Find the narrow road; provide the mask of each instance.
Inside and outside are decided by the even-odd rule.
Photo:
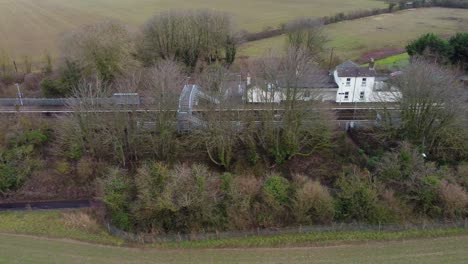
[[[13,211],[34,210],[41,210],[64,209],[87,208],[92,206],[94,202],[90,200],[66,200],[64,201],[52,201],[30,202],[25,202],[3,203],[0,202],[0,211]]]

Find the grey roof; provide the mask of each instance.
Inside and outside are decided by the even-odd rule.
[[[326,71],[321,71],[316,73],[310,74],[298,80],[297,79],[296,88],[298,88],[319,89],[326,88],[338,88],[338,86],[335,82],[333,76],[331,75]],[[287,86],[286,81],[284,78],[280,78],[279,83],[280,87],[285,87]]]
[[[374,77],[376,76],[376,72],[375,69],[370,69],[366,67],[359,67],[357,68],[338,68],[337,70],[339,78],[340,77]]]
[[[349,60],[345,62],[337,66],[336,65],[336,69],[351,68],[359,68],[360,66],[354,62]]]
[[[369,69],[368,67],[361,67],[357,64],[351,61],[347,61],[337,66],[336,68],[339,77],[375,77],[377,72],[373,69]]]

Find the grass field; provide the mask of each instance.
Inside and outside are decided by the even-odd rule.
[[[63,210],[61,211],[39,211],[5,212],[0,213],[0,263],[144,263],[382,263],[409,263],[413,264],[426,263],[466,263],[468,256],[466,248],[468,241],[468,229],[449,229],[391,232],[372,232],[368,231],[338,232],[230,239],[158,244],[128,248],[122,240],[109,235],[86,214],[87,210]]]
[[[354,242],[377,241],[405,240],[419,238],[432,238],[444,236],[463,235],[468,235],[468,229],[452,228],[443,229],[405,230],[396,232],[362,231],[344,231],[278,235],[270,236],[257,236],[223,239],[163,243],[150,245],[153,247],[170,249],[168,248],[237,248],[290,246],[309,245],[332,245]],[[0,212],[0,233],[31,235],[62,239],[72,239],[86,242],[110,245],[124,245],[126,242],[110,235],[89,216],[89,212],[86,210],[38,211]]]
[[[46,211],[0,212],[0,233],[7,233],[26,234],[30,235],[72,239],[88,242],[115,245],[120,245],[125,242],[108,234],[104,229],[91,219],[83,211],[77,210],[71,210],[57,211],[53,210],[51,211]]]
[[[0,234],[0,263],[103,263],[107,264],[114,263],[262,263],[378,263],[382,264],[393,263],[429,264],[434,263],[443,263],[447,264],[468,262],[468,252],[466,248],[468,241],[468,236],[386,242],[372,242],[350,245],[319,247],[243,249],[214,249],[182,250],[146,249],[124,248],[94,245],[71,241],[44,239],[24,236]]]
[[[387,67],[391,67],[389,68],[396,67],[401,67],[405,66],[409,64],[409,56],[407,53],[403,53],[401,54],[395,55],[379,60],[376,61],[376,67],[382,67],[380,68]]]
[[[297,0],[292,1],[274,0],[193,0],[189,1],[181,0],[48,0],[0,0],[0,51],[3,50],[11,56],[16,58],[26,55],[37,58],[47,50],[56,53],[58,40],[61,33],[72,29],[81,24],[88,24],[108,18],[120,20],[132,26],[139,26],[152,16],[161,11],[171,9],[194,9],[199,8],[221,10],[231,14],[238,28],[253,31],[258,31],[268,26],[275,27],[282,23],[299,16],[317,17],[366,8],[385,7],[384,1],[372,0]]]
[[[432,32],[448,36],[456,32],[464,32],[468,31],[468,11],[460,9],[432,8],[406,10],[391,14],[387,14],[334,24],[326,26],[324,30],[330,41],[328,47],[334,47],[337,55],[344,59],[357,59],[367,52],[383,49],[403,48],[410,41],[425,33]],[[261,56],[267,49],[280,50],[285,46],[285,36],[271,38],[245,44],[240,51],[240,55],[253,56]]]

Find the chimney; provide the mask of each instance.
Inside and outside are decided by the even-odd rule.
[[[250,86],[251,84],[251,77],[249,72],[247,75],[246,82],[247,86]]]
[[[369,64],[369,70],[375,70],[375,62],[374,58],[371,58]]]

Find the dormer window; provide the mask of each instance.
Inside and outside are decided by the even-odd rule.
[[[367,86],[367,78],[362,78],[362,84],[363,88],[365,86]]]
[[[350,86],[351,84],[351,78],[347,78],[346,81],[346,86]]]

